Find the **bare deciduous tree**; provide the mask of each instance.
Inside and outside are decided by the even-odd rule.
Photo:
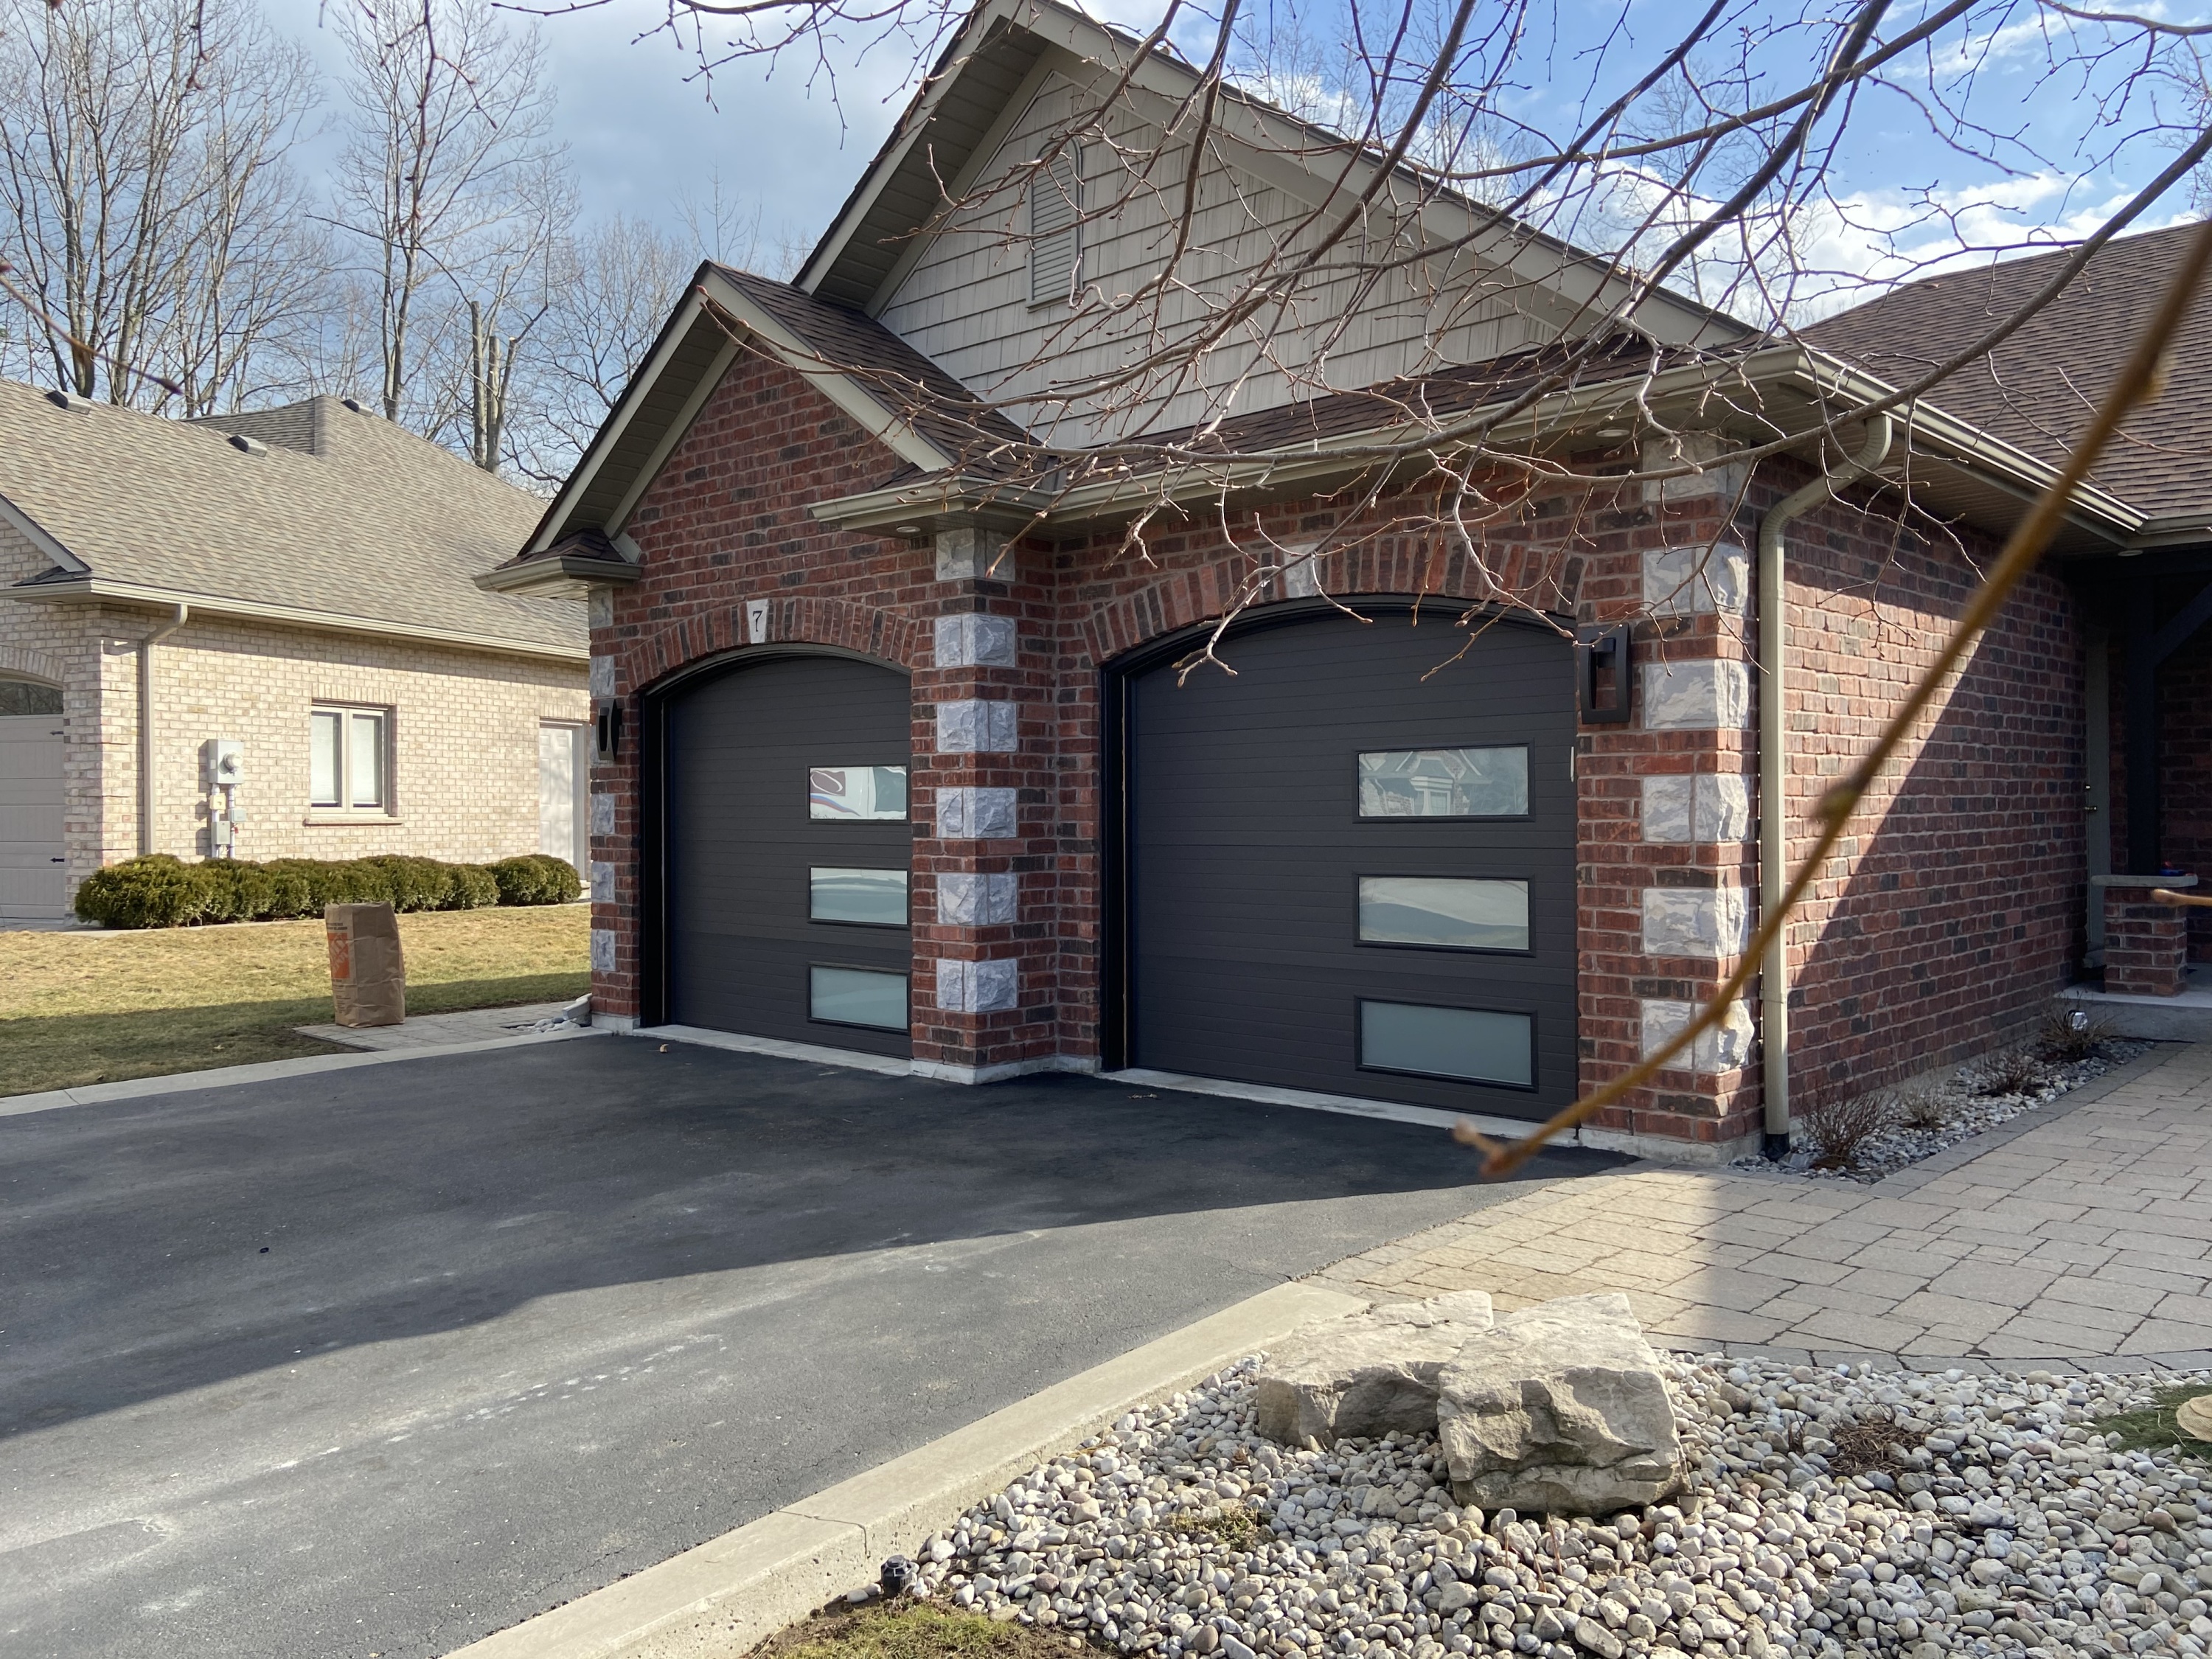
[[[200,414],[248,398],[290,374],[324,279],[301,182],[286,158],[317,96],[313,68],[302,51],[277,39],[247,0],[88,0],[56,9],[39,0],[0,0],[0,248],[42,315],[25,318],[23,372],[42,356],[58,384],[85,396]]]
[[[565,225],[568,198],[559,149],[549,135],[553,99],[544,82],[542,50],[533,32],[515,29],[487,0],[423,0],[418,8],[386,14],[359,9],[346,13],[353,124],[337,176],[336,224],[364,258],[377,320],[377,396],[387,417],[435,436],[472,416],[471,363],[478,355],[467,322],[475,304],[486,339],[509,337],[501,319]],[[498,457],[471,432],[468,447],[482,465]]]
[[[561,252],[551,307],[540,325],[531,356],[533,428],[516,434],[518,470],[545,483],[558,482],[601,425],[664,323],[700,256],[642,219],[620,216],[582,230]]]

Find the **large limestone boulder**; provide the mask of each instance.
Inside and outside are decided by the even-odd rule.
[[[1562,1298],[1497,1318],[1490,1330],[1468,1339],[1439,1375],[1437,1401],[1439,1432],[1457,1498],[1489,1510],[1509,1507],[1525,1512],[1601,1514],[1644,1507],[1678,1490],[1681,1483],[1680,1438],[1662,1375],[1625,1295],[1607,1293]]]
[[[1302,1330],[1269,1354],[1257,1381],[1257,1426],[1261,1433],[1284,1444],[1300,1445],[1310,1436],[1326,1446],[1347,1437],[1374,1438],[1392,1431],[1432,1434],[1437,1428],[1437,1382],[1442,1369],[1468,1340],[1491,1328],[1492,1302],[1485,1291],[1464,1291],[1421,1301],[1387,1304]]]

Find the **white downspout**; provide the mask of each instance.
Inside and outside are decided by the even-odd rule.
[[[157,626],[140,641],[137,648],[138,781],[138,853],[142,857],[155,851],[155,802],[153,647],[185,625],[190,615],[188,604],[177,603],[173,618]]]
[[[1787,883],[1786,789],[1786,720],[1784,531],[1791,521],[1874,471],[1887,459],[1893,440],[1893,422],[1887,413],[1876,413],[1867,421],[1866,441],[1859,454],[1838,470],[1790,494],[1763,516],[1758,535],[1759,661],[1761,673],[1759,713],[1759,866],[1762,919],[1774,914]],[[1789,1059],[1788,958],[1786,941],[1778,933],[1762,959],[1759,1027],[1763,1068],[1764,1152],[1777,1158],[1788,1150],[1791,1127]]]

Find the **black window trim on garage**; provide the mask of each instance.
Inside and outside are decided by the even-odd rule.
[[[666,714],[671,704],[701,681],[776,660],[818,658],[840,659],[895,672],[911,683],[911,671],[903,665],[845,647],[793,642],[734,647],[684,664],[638,693],[639,824],[636,866],[638,884],[639,1015],[641,1026],[667,1024],[670,994],[668,951],[670,931],[666,912]]]
[[[1142,644],[1101,665],[1100,673],[1100,910],[1098,1031],[1102,1069],[1112,1073],[1129,1066],[1133,1046],[1130,1012],[1133,993],[1129,911],[1127,700],[1135,680],[1164,663],[1186,654],[1215,634],[1218,618],[1192,624]],[[1496,624],[1574,632],[1572,616],[1552,612],[1540,623],[1522,608],[1480,604],[1437,595],[1360,594],[1281,600],[1255,607],[1235,623],[1223,637],[1224,645],[1249,634],[1352,611],[1380,615],[1437,613],[1443,628],[1453,628],[1462,615],[1483,617]]]

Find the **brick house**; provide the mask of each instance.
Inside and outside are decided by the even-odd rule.
[[[574,606],[482,592],[471,581],[526,537],[544,503],[348,402],[328,397],[255,413],[177,422],[0,380],[0,921],[65,916],[76,885],[93,869],[145,851],[199,858],[215,852],[223,795],[210,770],[216,742],[239,745],[236,856],[334,858],[392,851],[471,860],[545,849],[581,860],[581,780],[588,716],[586,632]]]
[[[1762,766],[1782,847],[1803,842],[1806,809],[1931,653],[2021,504],[2056,473],[2050,452],[1924,403],[1887,422],[1840,418],[1887,388],[1869,368],[1662,295],[1638,313],[1644,337],[1601,354],[1509,429],[1556,465],[1476,479],[1494,507],[1462,537],[1446,533],[1433,479],[1393,482],[1349,520],[1334,492],[1415,393],[1432,413],[1506,407],[1607,283],[1597,261],[1450,201],[1425,201],[1412,234],[1474,238],[1481,254],[1449,280],[1512,292],[1437,347],[1419,295],[1378,289],[1322,390],[1252,364],[1218,444],[1266,463],[1231,477],[1204,466],[1199,394],[1170,395],[1139,411],[1141,443],[1053,386],[1124,351],[1103,324],[1060,355],[1056,319],[1141,280],[1164,234],[1136,205],[1063,235],[1036,192],[1079,199],[1086,161],[1032,167],[1085,88],[1117,84],[1128,43],[1041,0],[992,0],[976,12],[793,283],[706,265],[624,398],[522,551],[482,585],[588,600],[598,746],[591,778],[594,996],[599,1016],[977,1083],[1038,1069],[1103,1070],[1185,1087],[1421,1121],[1528,1122],[1663,1042],[1738,960],[1759,905]],[[1871,1087],[2013,1032],[2082,966],[2087,943],[2085,597],[2142,515],[2102,489],[2082,495],[2052,562],[2011,605],[1835,860],[1765,987],[1674,1073],[1583,1132],[1588,1144],[1712,1160],[1786,1127],[1789,1091]],[[1206,202],[1237,204],[1224,258],[1364,182],[1366,159],[1236,101]],[[1009,238],[1003,204],[939,216],[940,191],[1026,176],[1032,236]],[[1072,457],[1047,488],[1009,483],[994,456],[1042,433]],[[1126,124],[1176,104],[1191,72],[1156,58],[1130,76]],[[1184,665],[1260,571],[1265,586],[1220,649],[1233,674]],[[1855,454],[1874,471],[1838,501],[1803,487]],[[1759,669],[1763,628],[1784,633],[1779,695]],[[1747,470],[1725,453],[1796,434],[1804,441]],[[1163,499],[1138,556],[1126,544],[1132,515]]]

